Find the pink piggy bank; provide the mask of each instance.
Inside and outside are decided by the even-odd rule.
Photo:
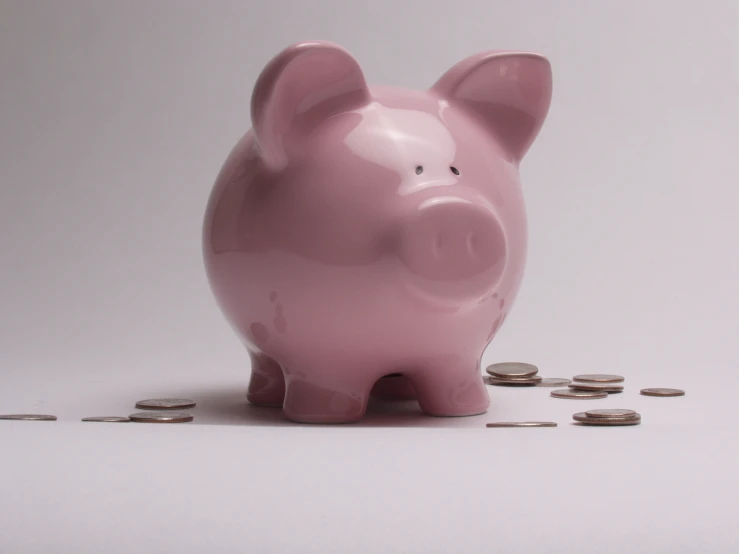
[[[486,412],[490,400],[480,373],[480,358],[511,308],[524,273],[527,239],[526,218],[518,167],[544,122],[551,100],[551,70],[547,59],[534,53],[497,51],[475,54],[452,67],[427,91],[368,86],[359,64],[346,50],[332,43],[315,41],[292,45],[275,57],[258,76],[251,100],[252,127],[233,148],[214,184],[204,218],[203,244],[206,273],[219,307],[248,350],[252,368],[247,398],[256,405],[281,406],[290,421],[320,423],[356,422],[364,416],[370,394],[393,398],[416,398],[423,412],[437,416],[468,416]]]

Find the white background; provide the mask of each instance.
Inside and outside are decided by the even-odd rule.
[[[58,423],[0,422],[0,552],[480,552],[728,552],[737,550],[737,432],[734,426],[739,352],[739,31],[739,4],[734,2],[614,1],[413,1],[337,2],[0,1],[0,412],[55,413]],[[554,69],[554,96],[549,118],[521,167],[531,231],[528,269],[517,303],[483,360],[530,360],[551,378],[595,371],[625,374],[627,391],[586,407],[631,407],[643,413],[643,424],[635,428],[585,429],[569,423],[585,402],[550,399],[547,389],[491,389],[492,405],[488,415],[458,419],[423,418],[414,406],[372,405],[366,421],[351,427],[300,427],[283,421],[278,412],[244,406],[249,360],[215,305],[202,268],[200,235],[203,212],[214,178],[231,147],[247,128],[251,88],[261,68],[287,44],[308,39],[334,40],[355,54],[371,83],[427,88],[451,65],[474,52],[495,48],[534,50],[547,55]],[[130,413],[137,399],[174,394],[198,399],[195,423],[180,426],[82,425],[80,417]],[[560,422],[557,429],[487,430],[486,420],[548,419]],[[637,394],[647,385],[685,388],[684,399],[653,399]]]

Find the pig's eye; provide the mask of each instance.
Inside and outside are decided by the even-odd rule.
[[[453,174],[454,173],[456,175],[460,175],[460,173],[459,171],[456,167],[452,166],[450,168]]]
[[[423,167],[419,165],[415,169],[416,174],[418,175],[422,174],[423,170]]]

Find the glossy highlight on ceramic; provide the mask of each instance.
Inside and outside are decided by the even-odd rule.
[[[363,417],[370,394],[390,399],[416,399],[424,413],[439,416],[461,416],[485,413],[490,401],[478,368],[483,351],[505,320],[520,287],[526,258],[527,224],[518,167],[544,122],[551,99],[551,70],[547,59],[534,53],[495,51],[476,54],[451,67],[428,90],[368,86],[358,62],[344,49],[327,41],[295,43],[276,56],[257,78],[251,101],[252,126],[230,153],[212,189],[204,218],[203,247],[206,274],[219,307],[250,353],[252,373],[247,398],[254,404],[281,407],[292,421],[318,423],[355,422]]]

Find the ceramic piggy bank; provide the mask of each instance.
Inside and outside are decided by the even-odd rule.
[[[364,416],[370,395],[416,399],[422,411],[433,416],[465,416],[486,412],[490,400],[479,370],[483,351],[503,323],[517,293],[524,272],[527,238],[526,216],[518,168],[544,121],[551,99],[551,70],[547,59],[534,53],[495,51],[476,54],[451,67],[428,90],[368,86],[359,64],[343,47],[318,41],[293,44],[274,58],[258,76],[251,100],[252,128],[240,139],[226,160],[212,190],[204,218],[203,244],[206,273],[219,307],[250,353],[252,372],[247,394],[250,403],[282,407],[287,418],[301,423],[355,422]]]

